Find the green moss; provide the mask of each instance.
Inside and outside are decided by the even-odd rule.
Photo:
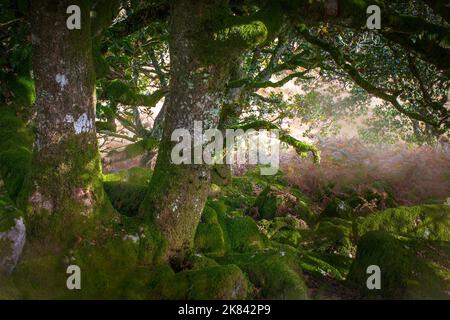
[[[359,289],[363,296],[373,298],[407,298],[418,299],[449,298],[447,293],[450,286],[448,264],[450,252],[448,243],[442,243],[412,240],[394,237],[393,235],[383,231],[372,231],[365,234],[358,244],[358,249],[355,261],[352,265],[348,277],[348,282]],[[366,282],[368,275],[366,271],[369,265],[376,265],[380,267],[381,273],[381,290],[367,290]]]
[[[12,228],[15,224],[15,219],[19,218],[19,217],[23,216],[22,212],[17,208],[11,200],[9,196],[6,192],[4,187],[1,184],[0,187],[0,232],[4,232]],[[0,180],[0,185],[2,182]]]
[[[259,229],[256,223],[253,219],[238,212],[225,213],[227,209],[223,202],[217,201],[210,201],[203,211],[202,218],[202,222],[198,225],[195,238],[195,246],[200,252],[218,255],[220,256],[228,252],[247,252],[264,247],[266,239]]]
[[[344,280],[349,270],[352,260],[351,258],[334,254],[329,254],[321,252],[309,252],[305,251],[301,253],[301,266],[304,271],[307,271],[319,277],[331,277],[338,280]]]
[[[140,204],[141,204],[145,197],[148,186],[145,184],[130,183],[118,181],[112,182],[105,182],[103,185],[106,192],[110,200],[113,207],[120,213],[127,216],[136,216],[138,213]],[[111,176],[107,179],[114,179],[116,178]]]
[[[328,218],[334,218],[351,219],[353,216],[353,208],[343,200],[342,200],[338,198],[333,198],[328,204],[325,208],[320,215],[321,217]]]
[[[235,254],[222,258],[219,262],[233,263],[237,265],[247,274],[250,281],[255,287],[257,291],[255,298],[270,299],[307,299],[307,290],[304,281],[298,257],[294,251],[264,250],[266,251],[255,251],[251,253],[241,254]]]
[[[208,253],[216,255],[223,255],[226,250],[226,246],[222,229],[219,223],[202,223],[198,225],[196,233],[194,242],[196,249],[201,252]]]
[[[259,217],[263,219],[273,219],[273,217],[291,215],[296,216],[306,221],[310,222],[314,220],[314,215],[309,205],[309,201],[299,190],[286,188],[281,190],[279,190],[268,185],[259,195],[256,199],[253,207],[258,209]]]
[[[247,216],[242,217],[229,218],[225,219],[226,233],[227,231],[229,237],[231,250],[238,252],[243,252],[252,251],[256,249],[261,249],[264,245],[264,239],[257,226],[257,225],[253,219]]]
[[[212,266],[196,270],[183,271],[176,274],[171,274],[169,270],[162,274],[161,279],[153,281],[151,285],[151,293],[152,297],[166,299],[197,299],[201,300],[208,299],[242,299],[246,298],[249,290],[249,285],[242,271],[236,265],[223,265],[221,266]]]
[[[14,97],[13,104],[18,109],[30,107],[34,103],[36,98],[35,94],[34,81],[29,77],[22,76],[20,77],[12,77],[6,81],[6,86],[5,90],[10,92]]]
[[[112,173],[106,174],[102,177],[104,182],[124,182],[141,185],[147,186],[150,181],[152,175],[152,171],[150,169],[141,167],[134,167],[127,170],[122,170]]]
[[[410,236],[414,236],[425,239],[436,240],[450,241],[450,206],[444,205],[422,205],[420,206],[391,208],[380,212],[376,212],[363,219],[358,220],[356,224],[357,235],[362,236],[367,232],[373,230],[382,230]]]
[[[313,229],[301,230],[302,239],[300,245],[303,247],[319,252],[331,253],[350,257],[354,256],[355,248],[353,242],[353,235],[352,222],[350,221],[338,218],[327,218],[321,220]]]
[[[31,133],[22,120],[10,109],[5,107],[4,109],[0,109],[0,136],[8,138],[0,140],[0,173],[4,182],[9,195],[15,202],[23,186],[24,180],[30,169],[31,157],[31,153],[33,138]]]
[[[267,220],[263,219],[258,222],[259,229],[271,240],[281,243],[288,244],[297,247],[301,239],[300,230],[307,228],[305,221],[300,220],[293,216],[289,215],[285,217],[277,217],[272,220]]]

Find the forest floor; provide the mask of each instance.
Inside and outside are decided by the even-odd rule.
[[[235,167],[233,182],[224,186],[213,183],[207,205],[195,239],[196,254],[220,263],[236,263],[249,279],[255,290],[252,297],[261,298],[292,298],[331,299],[427,297],[450,298],[450,248],[450,209],[448,197],[450,193],[450,155],[444,151],[427,147],[415,148],[404,145],[367,146],[355,139],[326,139],[318,146],[322,153],[322,163],[316,166],[310,159],[299,159],[295,153],[283,153],[280,172],[274,176],[260,176],[258,167]],[[136,205],[144,195],[151,173],[145,169],[137,167],[108,174],[106,187],[115,207],[127,216],[137,211]],[[300,278],[307,292],[288,289],[298,281],[295,277],[276,279],[251,269],[254,264],[244,259],[258,257],[259,252],[273,250],[284,256],[290,256],[291,249],[302,269]],[[385,272],[385,291],[375,293],[366,291],[367,267],[371,264],[379,265]],[[436,254],[426,256],[420,251],[423,246],[431,246]],[[279,266],[270,271],[270,261],[267,267],[270,273],[280,267],[286,275],[296,268]],[[405,263],[423,266],[421,270],[403,268]],[[433,289],[418,290],[417,286],[429,285],[423,281],[429,282]],[[360,240],[369,248],[361,253]],[[393,257],[384,253],[384,246],[388,247]],[[417,277],[417,273],[427,273],[424,278]],[[127,186],[133,186],[127,194]],[[271,255],[264,260],[271,261]]]
[[[104,175],[104,186],[113,206],[122,216],[119,230],[104,230],[116,235],[109,239],[95,239],[61,256],[39,256],[20,262],[10,279],[0,292],[0,298],[168,299],[427,299],[450,299],[450,154],[428,147],[412,148],[404,145],[392,146],[367,146],[356,140],[327,139],[318,146],[322,153],[322,162],[318,165],[289,152],[283,153],[280,172],[272,176],[261,176],[259,167],[235,167],[231,183],[222,184],[214,177],[207,203],[195,235],[194,248],[180,261],[161,261],[162,242],[153,229],[143,228],[135,217],[146,192],[152,173],[151,168],[135,166],[132,161],[130,167]],[[83,290],[76,292],[66,290],[61,284],[67,276],[62,265],[76,263],[83,271]],[[371,276],[368,267],[379,267],[381,288],[374,290],[366,286]],[[5,198],[0,203],[0,210],[9,212],[12,204]]]

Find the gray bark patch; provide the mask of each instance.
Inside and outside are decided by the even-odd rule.
[[[15,220],[15,225],[7,231],[3,232],[0,232],[0,243],[4,243],[0,246],[1,251],[0,254],[0,272],[5,272],[8,274],[12,272],[17,264],[22,252],[25,243],[26,237],[26,228],[22,217]],[[9,244],[9,251],[3,244]]]

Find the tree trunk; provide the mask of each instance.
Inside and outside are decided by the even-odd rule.
[[[101,165],[95,128],[95,75],[92,58],[90,30],[90,12],[89,1],[79,0],[44,0],[32,2],[32,19],[33,69],[36,85],[36,134],[31,173],[27,189],[24,194],[27,205],[27,225],[31,238],[47,243],[49,239],[56,239],[59,245],[66,241],[72,241],[78,238],[93,226],[93,222],[101,209],[106,208],[106,203],[101,181]],[[68,30],[66,20],[70,15],[65,12],[70,5],[78,5],[81,9],[81,29]]]
[[[158,157],[153,177],[145,200],[141,206],[141,213],[147,221],[156,224],[168,243],[168,257],[177,256],[186,249],[191,247],[197,226],[206,201],[210,185],[210,167],[202,164],[173,164],[171,160],[171,152],[176,142],[171,141],[172,132],[178,128],[188,129],[193,138],[194,121],[203,121],[203,129],[216,128],[219,120],[219,115],[224,91],[224,87],[228,77],[228,64],[227,59],[219,59],[213,62],[209,59],[204,59],[202,52],[205,44],[197,39],[204,39],[204,34],[209,32],[204,25],[205,20],[212,17],[220,1],[193,0],[181,0],[172,2],[170,24],[170,36],[171,78],[162,139],[160,144]]]

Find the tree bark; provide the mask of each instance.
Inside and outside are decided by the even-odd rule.
[[[171,78],[163,131],[163,136],[160,144],[157,162],[148,193],[140,211],[147,221],[156,225],[162,233],[168,244],[167,258],[179,255],[192,246],[195,231],[205,204],[210,185],[210,167],[203,164],[173,164],[171,160],[171,151],[176,142],[171,141],[172,132],[178,128],[188,129],[193,137],[194,121],[203,121],[203,130],[217,127],[224,89],[228,76],[228,63],[226,59],[218,59],[218,61],[205,60],[202,53],[205,44],[197,39],[204,39],[204,34],[210,32],[205,27],[204,23],[206,19],[211,18],[221,1],[205,1],[180,0],[172,2],[170,22],[170,38],[169,42],[171,63]]]
[[[60,247],[64,241],[72,241],[86,235],[86,230],[92,230],[93,222],[98,217],[101,210],[107,208],[108,202],[105,197],[101,181],[101,165],[95,128],[95,75],[92,57],[90,10],[89,0],[44,0],[32,2],[32,23],[33,69],[36,86],[36,134],[32,167],[27,189],[23,192],[27,206],[27,225],[31,239],[36,239],[48,244],[50,239],[56,239]],[[70,15],[65,12],[70,5],[78,5],[81,9],[81,29],[68,30],[66,20]]]

